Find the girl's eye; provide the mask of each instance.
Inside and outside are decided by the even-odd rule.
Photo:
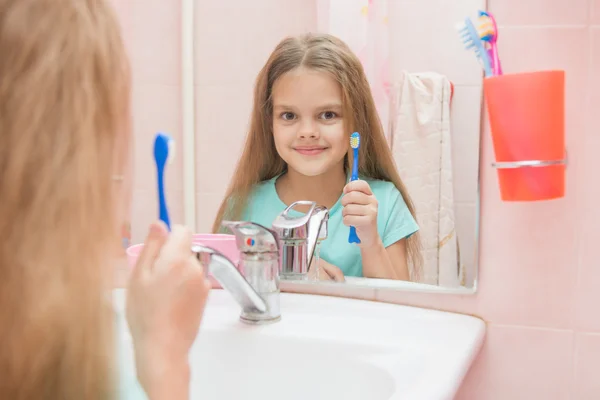
[[[285,112],[281,114],[281,118],[284,120],[289,121],[293,120],[295,117],[295,115],[293,113],[289,112]]]
[[[330,111],[326,111],[321,114],[321,118],[326,120],[333,119],[337,117],[337,114],[334,112]]]

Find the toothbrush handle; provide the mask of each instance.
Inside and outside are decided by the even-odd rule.
[[[493,75],[496,75],[496,65],[494,56],[494,52],[492,47],[486,49],[487,51],[488,56],[490,60],[490,66],[492,70]]]
[[[491,65],[491,60],[489,56],[488,56],[486,52],[485,54],[486,55],[481,57],[482,59],[484,71],[485,76],[488,77],[493,76],[493,73]]]
[[[170,220],[166,204],[166,200],[164,192],[164,185],[163,180],[164,174],[162,168],[160,171],[159,169],[158,184],[159,206],[159,214],[160,220],[165,223],[169,231],[171,231],[171,227]]]
[[[351,179],[353,181],[358,179],[358,149],[356,148],[357,149],[353,149],[354,156],[354,160],[353,165]]]
[[[354,181],[358,179],[358,150],[356,147],[353,151],[354,155],[354,159],[352,171],[351,181]],[[351,226],[348,241],[350,243],[355,243],[360,244],[361,242],[357,234],[355,226]]]
[[[497,46],[494,43],[493,50],[493,56],[491,57],[493,60],[495,71],[495,75],[501,75],[503,74],[498,52]]]
[[[502,75],[502,70],[498,54],[497,46],[495,43],[491,43],[489,48],[487,50],[488,55],[490,62],[491,69],[494,76],[501,75]]]
[[[350,229],[349,239],[349,243],[355,243],[360,244],[361,242],[357,234],[356,229],[354,226],[351,226]]]

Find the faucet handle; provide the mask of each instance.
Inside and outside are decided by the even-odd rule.
[[[276,233],[269,229],[259,224],[245,221],[223,221],[222,226],[226,227],[235,235],[237,247],[241,253],[274,253],[278,252],[278,243]]]
[[[315,202],[302,200],[294,202],[276,217],[272,224],[273,229],[277,232],[282,239],[306,239],[308,236],[308,226],[312,215],[317,205]],[[307,212],[300,216],[294,217],[290,215],[290,211],[297,206],[301,206],[302,205],[310,206],[310,208]]]

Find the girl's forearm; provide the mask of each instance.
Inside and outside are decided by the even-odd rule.
[[[400,280],[409,280],[407,265],[398,266],[395,268],[389,255],[381,240],[379,240],[376,244],[366,247],[361,247],[361,251],[363,270],[363,276],[369,278],[389,279]]]
[[[189,363],[186,359],[172,359],[168,357],[157,358],[150,356],[137,357],[136,367],[138,370],[138,379],[147,395],[149,400],[188,400],[189,396],[191,373]]]
[[[149,400],[189,400],[190,373],[190,369],[188,365],[182,365],[177,368],[173,368],[164,375],[151,382],[147,383],[144,388],[148,396]]]

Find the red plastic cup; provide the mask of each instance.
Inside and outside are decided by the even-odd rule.
[[[529,161],[551,162],[565,159],[565,72],[560,70],[501,75],[484,79],[484,90],[497,166],[497,171],[502,201],[533,201],[554,199],[564,197],[565,189],[565,163],[534,167],[502,168],[503,165]]]

